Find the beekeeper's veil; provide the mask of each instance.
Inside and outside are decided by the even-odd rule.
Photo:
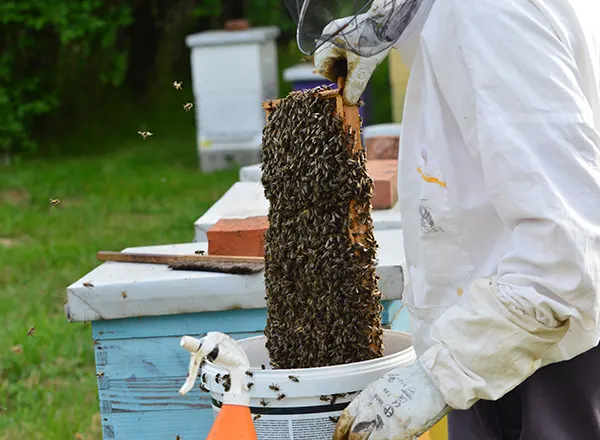
[[[319,46],[328,41],[345,50],[353,52],[360,56],[368,57],[382,52],[397,42],[419,10],[422,3],[428,3],[432,0],[286,0],[289,11],[297,23],[297,40],[300,50],[306,54],[311,55]]]

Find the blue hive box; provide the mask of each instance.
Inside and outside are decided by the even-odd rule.
[[[64,308],[70,322],[92,321],[99,399],[104,439],[133,440],[158,440],[173,439],[205,439],[214,419],[208,395],[196,388],[184,397],[177,393],[185,380],[190,354],[179,346],[181,335],[200,337],[210,331],[220,331],[239,339],[262,334],[266,321],[265,296],[263,275],[237,275],[182,271],[173,271],[162,265],[106,262],[67,288],[68,302]],[[383,316],[384,327],[404,331],[408,331],[408,314],[399,301],[404,287],[403,267],[404,259],[401,230],[387,230],[374,233],[380,245],[378,271],[385,310]],[[192,254],[199,249],[206,250],[206,243],[185,244],[125,249],[129,252]]]

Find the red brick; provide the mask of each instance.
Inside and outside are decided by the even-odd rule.
[[[365,140],[367,158],[370,160],[397,160],[399,153],[399,136],[379,136],[375,137],[367,138]]]
[[[373,209],[388,209],[393,207],[396,203],[398,199],[397,188],[398,166],[398,159],[394,160],[367,160],[367,167],[369,174],[374,181],[374,193],[372,201]]]
[[[260,257],[264,256],[264,234],[268,227],[268,220],[267,216],[256,216],[240,219],[221,219],[216,223],[207,231],[208,247],[208,255],[241,256],[255,256]]]

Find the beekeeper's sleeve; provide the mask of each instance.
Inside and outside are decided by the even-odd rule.
[[[512,233],[498,267],[497,277],[475,280],[463,304],[448,309],[432,328],[433,346],[423,354],[422,361],[449,404],[456,409],[468,409],[477,399],[497,400],[540,368],[542,356],[562,339],[570,326],[576,325],[593,332],[597,324],[599,307],[598,280],[600,269],[600,141],[578,69],[577,50],[559,37],[540,15],[529,15],[518,6],[528,2],[510,2],[494,16],[485,15],[476,5],[470,13],[449,13],[448,26],[457,36],[458,50],[447,55],[444,74],[464,73],[466,78],[456,76],[456,89],[443,91],[454,117],[463,126],[463,134],[471,151],[481,162],[488,193],[499,215]],[[471,85],[463,90],[461,84]]]

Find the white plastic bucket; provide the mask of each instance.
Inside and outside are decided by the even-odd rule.
[[[265,347],[266,338],[262,336],[239,340],[250,361],[252,377],[247,376],[247,381],[253,383],[250,392],[251,401],[250,408],[255,419],[254,424],[259,440],[331,440],[336,421],[343,410],[356,395],[369,384],[394,368],[412,364],[416,358],[412,345],[412,340],[410,334],[384,329],[385,354],[382,358],[345,365],[305,369],[285,370],[270,370],[268,353]],[[205,385],[210,391],[215,418],[219,411],[223,397],[222,381],[216,382],[214,377],[228,373],[223,369],[207,361],[203,369]],[[277,391],[268,387],[275,386]],[[263,371],[261,365],[266,366]]]

